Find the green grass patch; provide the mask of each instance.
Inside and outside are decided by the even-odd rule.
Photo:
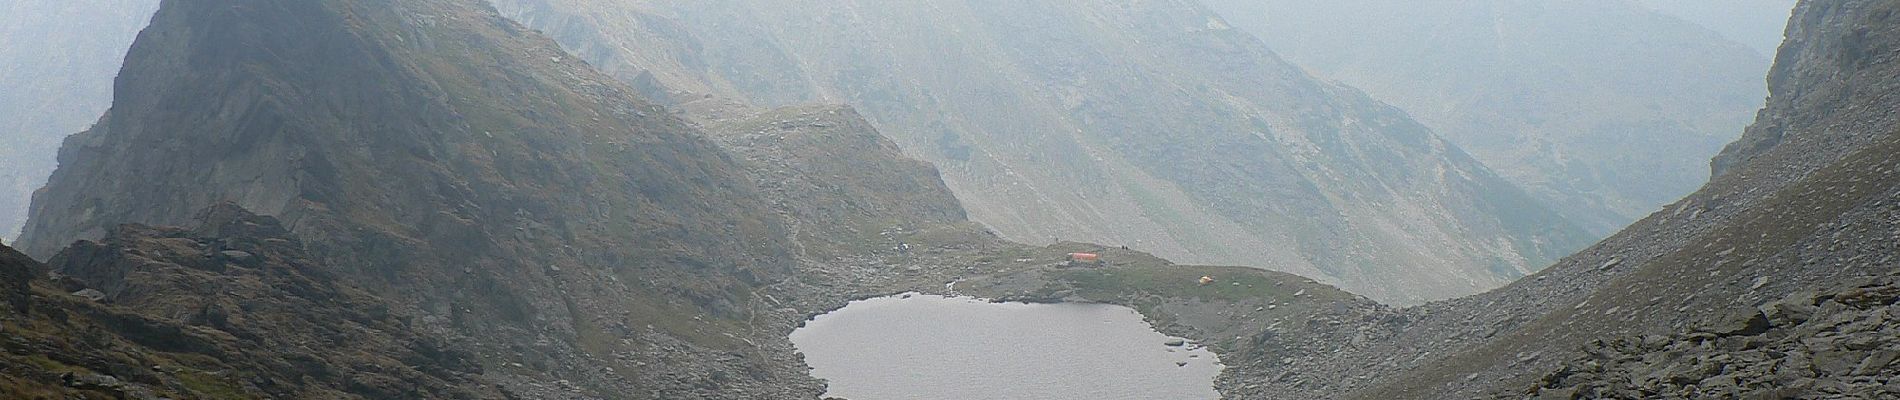
[[[194,371],[181,371],[173,374],[184,388],[203,399],[219,400],[230,399],[250,399],[255,397],[245,393],[238,385],[226,379],[207,374]]]
[[[34,354],[23,357],[24,362],[45,371],[51,372],[56,374],[70,372],[82,372],[87,371],[85,368],[69,365],[49,358],[39,354]]]
[[[1109,299],[1132,295],[1148,295],[1175,298],[1191,298],[1206,301],[1221,301],[1238,302],[1251,300],[1282,301],[1291,300],[1295,292],[1301,290],[1299,286],[1276,280],[1258,270],[1233,267],[1179,266],[1138,266],[1096,269],[1082,269],[1063,271],[1056,275],[1058,279],[1069,282],[1078,295],[1093,299]],[[1213,277],[1215,282],[1203,285],[1199,282],[1202,277]]]

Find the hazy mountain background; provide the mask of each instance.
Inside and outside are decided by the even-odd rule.
[[[22,248],[46,263],[0,248],[0,313],[10,337],[0,345],[0,397],[559,398],[816,398],[824,389],[785,338],[797,325],[855,299],[910,291],[1008,300],[1101,302],[1135,307],[1157,330],[1208,345],[1227,367],[1214,383],[1226,398],[1885,398],[1899,396],[1900,319],[1900,100],[1900,1],[1803,0],[1766,80],[1770,95],[1747,129],[1714,156],[1709,182],[1581,252],[1562,250],[1580,231],[1407,114],[1349,86],[1328,84],[1283,61],[1232,22],[1191,1],[659,2],[508,0],[499,13],[483,0],[169,0],[132,48],[104,119],[65,141],[51,183],[36,196]],[[1393,56],[1490,69],[1491,79],[1405,70],[1515,101],[1469,103],[1472,111],[1507,105],[1530,127],[1594,115],[1648,122],[1624,131],[1502,129],[1533,149],[1602,156],[1632,149],[1582,139],[1679,149],[1701,112],[1723,108],[1625,86],[1643,84],[1697,91],[1727,75],[1723,59],[1756,51],[1635,3],[1497,2],[1336,15],[1394,23],[1392,30],[1348,30],[1431,47]],[[1259,266],[1305,269],[1394,303],[1446,295],[1526,272],[1527,257],[1475,269],[1470,260],[1562,255],[1556,265],[1497,290],[1406,308],[1391,307],[1297,276],[1246,268],[1181,265],[1106,243],[1013,244],[983,231],[964,217],[984,214],[998,230],[1128,240],[1193,257],[1236,254]],[[1083,269],[1062,263],[1070,252],[1100,252],[1108,262]],[[56,73],[31,82],[52,93],[29,104],[61,104]],[[1708,65],[1682,67],[1661,54],[1664,43]],[[1679,82],[1623,82],[1641,66]],[[1615,203],[1595,191],[1566,213]],[[1100,220],[1173,229],[1146,237],[1133,230]],[[939,161],[949,181],[902,150]],[[42,35],[91,35],[41,23]],[[9,66],[45,54],[7,52]],[[1228,2],[1228,14],[1271,11]],[[956,195],[984,202],[966,214]],[[1414,21],[1453,21],[1415,32]],[[1486,55],[1446,61],[1436,54]]]
[[[1231,27],[1196,1],[787,1],[783,2],[671,1],[501,0],[501,11],[543,31],[602,69],[689,107],[709,96],[757,104],[842,103],[854,106],[913,156],[935,163],[975,219],[1010,239],[1031,243],[1076,240],[1128,246],[1185,262],[1259,266],[1321,278],[1382,301],[1412,303],[1482,291],[1533,271],[1590,240],[1587,235],[1394,108],[1350,88],[1323,83],[1282,60],[1255,37]]]
[[[21,231],[32,192],[42,186],[56,165],[55,157],[62,138],[88,128],[107,108],[111,93],[111,83],[132,40],[158,7],[158,0],[19,0],[0,3],[0,242],[9,242]]]
[[[1716,157],[1717,174],[1697,191],[1530,278],[1491,292],[1359,319],[1364,322],[1303,343],[1344,343],[1341,350],[1284,363],[1284,369],[1259,376],[1241,395],[1372,399],[1419,398],[1649,398],[1677,395],[1693,398],[1751,398],[1824,397],[1827,392],[1854,398],[1893,397],[1895,390],[1872,384],[1894,376],[1893,359],[1873,354],[1892,347],[1900,325],[1879,314],[1893,312],[1900,266],[1893,237],[1900,234],[1900,128],[1895,90],[1900,84],[1900,3],[1883,0],[1804,0],[1787,42],[1767,75],[1772,94],[1758,119]],[[1281,359],[1269,349],[1261,358]]]
[[[1180,87],[1218,87],[1224,85],[1217,76],[1182,78],[1194,62],[1131,69],[1117,62],[1158,57],[1155,35],[1107,35],[1071,48],[1003,48],[1037,35],[1017,35],[1008,29],[1102,23],[1115,17],[1102,11],[1057,13],[1046,19],[1011,22],[1006,18],[972,15],[960,22],[940,21],[915,27],[942,34],[930,41],[855,30],[909,17],[868,7],[840,7],[827,17],[803,10],[736,10],[713,3],[670,2],[616,3],[498,1],[505,12],[547,31],[606,72],[634,84],[662,103],[688,104],[705,94],[764,106],[831,102],[852,104],[920,100],[918,109],[867,108],[866,114],[912,154],[946,167],[946,177],[971,209],[972,216],[1012,238],[1030,242],[1069,239],[1129,244],[1187,261],[1254,265],[1330,278],[1399,271],[1437,277],[1444,282],[1425,285],[1457,287],[1446,293],[1464,293],[1491,286],[1540,267],[1562,252],[1536,249],[1573,247],[1591,235],[1556,235],[1546,242],[1524,228],[1496,227],[1539,218],[1499,211],[1495,204],[1459,206],[1460,200],[1426,200],[1454,204],[1417,210],[1346,211],[1354,207],[1381,208],[1377,204],[1416,204],[1402,187],[1386,200],[1369,200],[1362,194],[1295,193],[1286,198],[1216,188],[1264,176],[1286,178],[1296,174],[1271,173],[1250,178],[1228,165],[1173,166],[1202,154],[1186,148],[1158,152],[1142,146],[1150,154],[1103,157],[1134,148],[1099,149],[1112,141],[1093,136],[1113,134],[1154,141],[1185,140],[1176,144],[1214,143],[1211,131],[1254,131],[1255,122],[1174,115],[1103,124],[1104,119],[1085,120],[1087,108],[1134,107],[1124,104],[1066,104],[1080,100],[1078,88],[1103,85],[1102,93],[1129,99],[1145,99],[1132,84],[1090,82],[1073,66],[1049,65],[1029,52],[1048,50],[1100,55],[1100,65],[1122,70],[1098,71],[1134,79],[1165,75]],[[2,19],[30,15],[64,15],[60,18],[27,18],[5,25],[0,45],[7,69],[0,70],[1,104],[22,106],[0,108],[0,124],[19,125],[0,159],[9,183],[0,199],[0,232],[14,233],[19,222],[6,223],[8,214],[23,214],[26,199],[52,167],[58,139],[88,126],[103,109],[118,55],[157,4],[151,0],[102,3],[29,1],[10,3]],[[1645,211],[1641,198],[1660,204],[1670,191],[1642,185],[1657,180],[1655,187],[1694,187],[1703,158],[1668,154],[1711,152],[1723,141],[1717,128],[1702,136],[1677,132],[1686,122],[1635,116],[1631,120],[1674,127],[1642,140],[1623,140],[1634,128],[1566,139],[1562,134],[1539,135],[1529,131],[1542,125],[1569,126],[1585,116],[1523,123],[1532,127],[1491,136],[1438,128],[1432,107],[1407,107],[1405,95],[1387,95],[1374,88],[1372,98],[1397,104],[1495,169],[1597,236]],[[1208,13],[1195,3],[1073,4],[1067,8],[1127,11],[1138,5],[1177,14],[1181,26],[1206,31],[1236,43],[1252,42],[1245,34],[1219,29],[1222,24],[1250,28],[1231,2],[1209,2],[1228,17],[1185,23]],[[1353,172],[1350,165],[1339,171],[1310,170],[1290,181],[1261,181],[1251,189],[1301,192],[1306,185],[1319,188],[1387,173]],[[1745,15],[1721,2],[1651,2],[1645,4],[1684,18],[1724,21]],[[986,52],[900,52],[899,47],[949,49],[945,46],[1015,52],[1016,56],[987,58],[968,68],[934,70],[938,79],[913,79],[908,74],[958,62],[949,58]],[[1323,79],[1339,79],[1301,58],[1304,47],[1287,45],[1285,36],[1258,35]],[[1226,93],[1181,93],[1181,104],[1213,104],[1212,109],[1232,108]],[[1705,32],[1657,21],[1664,29],[1643,32],[1663,40],[1681,33],[1706,40]],[[1608,2],[1594,8],[1626,8],[1612,17],[1641,20],[1662,19],[1624,3]],[[1284,119],[1315,114],[1295,107],[1269,107],[1234,114],[1282,114]],[[1263,62],[1266,74],[1297,80],[1296,68],[1277,61]],[[845,53],[829,54],[816,39],[829,31],[833,43],[859,43]],[[898,96],[871,92],[866,74],[881,74]],[[1172,57],[1216,63],[1223,56],[1191,48]],[[1155,19],[1088,28],[1097,31],[1162,26]],[[1094,123],[1080,134],[1056,135],[1030,147],[1021,139],[1038,132],[1073,132]],[[1507,161],[1535,155],[1557,155],[1569,160],[1560,164],[1539,159],[1517,166]],[[1419,15],[1456,15],[1471,7],[1427,2],[1440,12]],[[1392,279],[1349,278],[1365,281],[1360,291],[1378,291]],[[1476,82],[1511,88],[1510,75],[1491,75]],[[982,104],[1002,93],[1016,93],[1022,103]],[[944,11],[944,7],[916,4],[912,14]],[[1259,61],[1277,58],[1257,47],[1249,57]],[[1673,171],[1679,166],[1690,172],[1632,174],[1628,170]],[[1760,26],[1760,21],[1706,25],[1727,27]],[[52,21],[92,20],[83,29]],[[1079,37],[1091,31],[1078,28],[1056,33]],[[1588,107],[1553,107],[1570,116]],[[1169,109],[1162,98],[1147,106],[1141,109]],[[1474,192],[1510,192],[1506,184]],[[1414,223],[1418,215],[1438,215],[1433,222]],[[991,31],[982,35],[963,31],[980,25]],[[1600,151],[1605,141],[1630,143]],[[1252,204],[1236,204],[1231,198],[1257,198]],[[1739,100],[1716,108],[1744,109]],[[1690,42],[1686,48],[1708,48],[1709,42]],[[785,26],[763,33],[774,19]],[[1380,87],[1341,79],[1363,89]],[[1386,216],[1373,218],[1350,215],[1369,212]],[[1175,132],[1151,138],[1141,132]],[[1522,48],[1512,48],[1522,55],[1541,55]],[[985,23],[978,16],[1015,25]],[[1460,271],[1451,275],[1409,272]],[[1738,57],[1742,64],[1766,61]],[[1553,199],[1563,194],[1583,194],[1573,198]],[[1268,216],[1247,215],[1262,208]],[[1442,157],[1457,159],[1455,148]],[[1708,81],[1740,81],[1712,76]],[[78,56],[87,50],[104,56]],[[1360,206],[1336,206],[1362,200]],[[1552,91],[1518,93],[1554,95]],[[1596,19],[1598,25],[1619,19]],[[987,86],[968,91],[964,85]],[[1039,102],[1048,107],[1022,107]]]
[[[0,395],[120,398],[276,397],[281,398],[816,398],[822,390],[786,339],[806,319],[872,293],[955,289],[988,298],[1051,299],[1085,295],[1132,306],[1190,304],[1224,316],[1236,313],[1304,321],[1376,303],[1296,276],[1247,268],[1183,266],[1132,251],[1082,243],[1039,249],[1003,241],[962,220],[965,214],[930,165],[908,159],[850,107],[719,108],[737,118],[684,120],[559,49],[554,42],[498,15],[479,0],[168,0],[128,54],[107,118],[64,142],[59,168],[36,198],[22,247],[52,264],[37,264],[0,246],[0,296],[14,337],[0,344]],[[1117,269],[1067,269],[1060,260],[1073,251],[1101,252]],[[1231,282],[1218,297],[1187,293],[1194,279],[1211,274]],[[1232,319],[1203,332],[1228,332],[1259,325]],[[1189,328],[1158,322],[1160,329],[1184,335]]]
[[[1731,40],[1749,46],[1765,56],[1774,56],[1782,41],[1786,25],[1797,0],[1636,0],[1642,5],[1671,16],[1695,23],[1719,33]]]
[[[1763,103],[1768,57],[1713,31],[1628,1],[1572,0],[1499,0],[1443,1],[1375,0],[1307,1],[1208,0],[1233,25],[1258,35],[1291,61],[1324,78],[1362,89],[1374,97],[1399,107],[1597,236],[1606,235],[1691,191],[1708,178],[1707,159],[1737,135]],[[1777,31],[1782,24],[1747,20],[1727,24]]]

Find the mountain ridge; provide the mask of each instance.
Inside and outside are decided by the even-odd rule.
[[[1583,368],[1607,346],[1636,356],[1689,342],[1702,333],[1748,337],[1760,319],[1777,335],[1816,329],[1785,318],[1806,301],[1826,320],[1873,315],[1840,311],[1895,299],[1865,280],[1893,277],[1900,192],[1895,85],[1900,8],[1873,0],[1806,0],[1773,76],[1775,97],[1740,141],[1715,162],[1718,173],[1703,190],[1540,273],[1483,294],[1396,309],[1300,276],[1242,268],[1177,264],[1126,247],[1065,241],[1043,247],[1010,243],[971,220],[935,165],[902,155],[901,132],[885,138],[873,111],[835,104],[760,108],[669,86],[665,73],[622,68],[613,79],[479,2],[452,0],[269,0],[243,4],[171,0],[129,58],[114,110],[97,127],[69,140],[60,171],[38,200],[28,241],[70,276],[38,279],[46,268],[0,247],[5,307],[42,312],[6,315],[10,329],[27,320],[32,336],[10,336],[0,363],[37,381],[0,376],[0,393],[115,394],[264,393],[281,397],[773,398],[818,396],[822,389],[784,338],[797,324],[855,298],[910,292],[972,295],[1001,300],[1103,302],[1136,308],[1166,334],[1194,338],[1220,352],[1228,368],[1215,384],[1229,399],[1286,396],[1377,398],[1575,396],[1594,383],[1563,368]],[[1376,144],[1339,145],[1351,137],[1290,136],[1375,173],[1414,165],[1377,158],[1382,148],[1437,151],[1436,176],[1496,184],[1453,147],[1365,96],[1341,95],[1342,125],[1390,129]],[[1095,14],[1143,39],[1227,35],[1218,20],[1177,9],[1160,14],[1184,31],[1141,31],[1155,14]],[[1078,125],[1138,126],[1118,106],[1082,105],[1123,83],[1073,86]],[[330,357],[305,354],[297,347],[358,326],[379,331],[373,340]],[[1213,54],[1260,61],[1245,43],[1191,41],[1182,55]],[[1090,151],[1132,146],[1154,138],[1081,132],[1069,139],[1100,141]],[[1404,192],[1399,173],[1340,186]],[[1021,66],[1094,77],[1095,67],[1079,61]],[[1102,254],[1101,268],[1071,268],[1062,261],[1073,251]],[[1288,119],[1330,126],[1341,114],[1309,109]],[[154,346],[211,354],[211,363],[147,351]],[[322,388],[283,382],[308,371],[321,371]],[[1688,390],[1674,380],[1631,389],[1658,393]],[[1289,78],[1293,86],[1327,93],[1351,90]],[[1452,200],[1523,204],[1507,193]],[[91,349],[59,333],[96,331]],[[47,323],[45,310],[67,310],[80,318]],[[1098,25],[1019,34],[1059,37]],[[1609,371],[1651,371],[1652,365],[1612,364]],[[1235,95],[1228,106],[1271,108]],[[1816,374],[1808,389],[1837,387]],[[138,224],[201,224],[196,230]],[[1074,19],[1031,13],[1031,21]],[[1813,368],[1838,369],[1838,356]],[[1129,165],[1153,178],[1153,165]],[[279,216],[253,216],[250,205]]]
[[[121,224],[186,225],[194,210],[228,201],[279,219],[339,278],[384,297],[431,335],[467,342],[492,379],[529,398],[615,392],[698,397],[785,395],[816,392],[788,348],[751,346],[736,336],[754,309],[754,288],[783,279],[793,268],[784,230],[737,161],[696,129],[478,2],[454,0],[398,1],[360,0],[228,2],[177,0],[166,2],[127,56],[112,109],[99,125],[66,141],[60,168],[39,196],[21,246],[43,258],[76,239],[95,238]],[[664,359],[681,367],[671,370],[626,367]],[[550,385],[559,379],[591,386]]]
[[[1281,54],[1320,77],[1365,90],[1375,98],[1394,104],[1589,232],[1593,239],[1604,237],[1692,191],[1707,181],[1706,161],[1748,124],[1766,96],[1762,75],[1771,60],[1712,31],[1627,1],[1552,1],[1490,0],[1463,2],[1427,2],[1356,0],[1326,2],[1207,0],[1225,22],[1261,38]]]
[[[1244,34],[1225,28],[1193,2],[1140,3],[1124,7],[1100,4],[994,4],[982,1],[915,5],[868,3],[758,7],[715,2],[504,1],[495,1],[503,12],[544,32],[625,80],[650,82],[689,102],[707,96],[769,106],[812,102],[850,104],[912,156],[935,163],[974,219],[1012,240],[1034,243],[1073,240],[1123,244],[1189,263],[1255,265],[1312,276],[1391,302],[1409,303],[1473,292],[1532,271],[1584,241],[1584,234],[1398,112],[1352,91],[1312,80]],[[1375,283],[1409,276],[1417,287],[1397,288]]]

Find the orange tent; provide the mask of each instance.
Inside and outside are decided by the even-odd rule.
[[[1099,262],[1101,257],[1097,254],[1089,253],[1072,253],[1068,254],[1070,262]]]

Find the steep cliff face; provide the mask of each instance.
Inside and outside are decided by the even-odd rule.
[[[1769,71],[1771,97],[1755,123],[1739,139],[1725,148],[1711,164],[1716,176],[1751,170],[1758,176],[1734,178],[1780,185],[1797,180],[1803,174],[1886,137],[1897,116],[1880,107],[1893,96],[1893,75],[1883,74],[1892,58],[1888,23],[1885,5],[1868,2],[1819,1],[1802,3],[1796,10],[1775,66]]]
[[[59,253],[49,269],[8,248],[0,247],[0,273],[4,273],[10,309],[0,316],[6,325],[0,358],[0,396],[11,398],[365,398],[502,399],[510,396],[480,377],[484,370],[475,357],[450,343],[415,330],[382,299],[337,281],[330,266],[317,264],[275,219],[256,216],[229,204],[208,210],[195,230],[126,225],[99,242],[85,241]]]
[[[159,0],[80,0],[72,1],[12,1],[0,5],[0,241],[12,241],[25,222],[32,193],[42,186],[56,165],[55,159],[61,138],[84,129],[97,120],[110,104],[113,78],[129,45],[157,7]]]
[[[817,391],[786,348],[759,349],[740,340],[756,286],[782,279],[792,270],[788,233],[735,160],[685,123],[479,2],[456,0],[393,1],[371,0],[224,2],[168,0],[128,54],[111,111],[95,128],[66,140],[60,168],[35,201],[32,222],[19,242],[28,253],[45,257],[73,240],[96,238],[121,223],[182,224],[199,209],[225,200],[282,220],[320,262],[338,268],[337,275],[390,299],[433,335],[468,340],[496,378],[535,398],[620,392],[674,398],[806,395]],[[559,380],[583,382],[587,387],[539,385]]]
[[[1542,386],[1559,397],[1590,380],[1547,379],[1563,365],[1580,365],[1589,359],[1587,343],[1613,343],[1624,338],[1657,336],[1658,347],[1697,334],[1740,338],[1776,328],[1785,333],[1816,332],[1787,319],[1758,327],[1754,318],[1778,303],[1826,305],[1816,294],[1844,293],[1900,272],[1895,239],[1900,230],[1900,121],[1890,112],[1900,106],[1900,65],[1894,62],[1900,43],[1900,5],[1885,1],[1827,0],[1805,2],[1798,8],[1788,43],[1777,60],[1769,105],[1725,159],[1732,160],[1701,190],[1535,276],[1493,292],[1409,309],[1359,329],[1376,337],[1330,357],[1294,361],[1286,370],[1320,375],[1365,377],[1314,389],[1261,376],[1259,393],[1302,393],[1349,398],[1472,398],[1492,393],[1515,398]],[[1826,389],[1789,380],[1782,387],[1813,395]],[[1790,370],[1792,380],[1833,369]],[[1863,348],[1828,356],[1866,357]],[[1847,322],[1859,313],[1829,311]],[[1612,365],[1620,371],[1642,368]],[[1752,386],[1743,393],[1763,394]]]
[[[1492,0],[1449,2],[1387,0],[1304,1],[1207,0],[1210,6],[1239,28],[1256,34],[1288,59],[1322,77],[1365,90],[1375,98],[1398,106],[1505,177],[1601,238],[1691,192],[1708,180],[1704,162],[1747,125],[1765,95],[1762,74],[1768,67],[1767,58],[1712,31],[1623,0]],[[1719,8],[1748,8],[1735,2],[1722,2]]]
[[[501,0],[497,7],[624,78],[686,93],[710,94],[765,105],[811,102],[849,103],[910,154],[937,165],[975,220],[1014,240],[1040,244],[1059,239],[1124,244],[1185,262],[1253,265],[1318,277],[1384,301],[1409,303],[1476,292],[1530,272],[1580,244],[1584,234],[1393,108],[1348,89],[1317,82],[1268,52],[1257,40],[1234,30],[1193,2],[730,2]]]

